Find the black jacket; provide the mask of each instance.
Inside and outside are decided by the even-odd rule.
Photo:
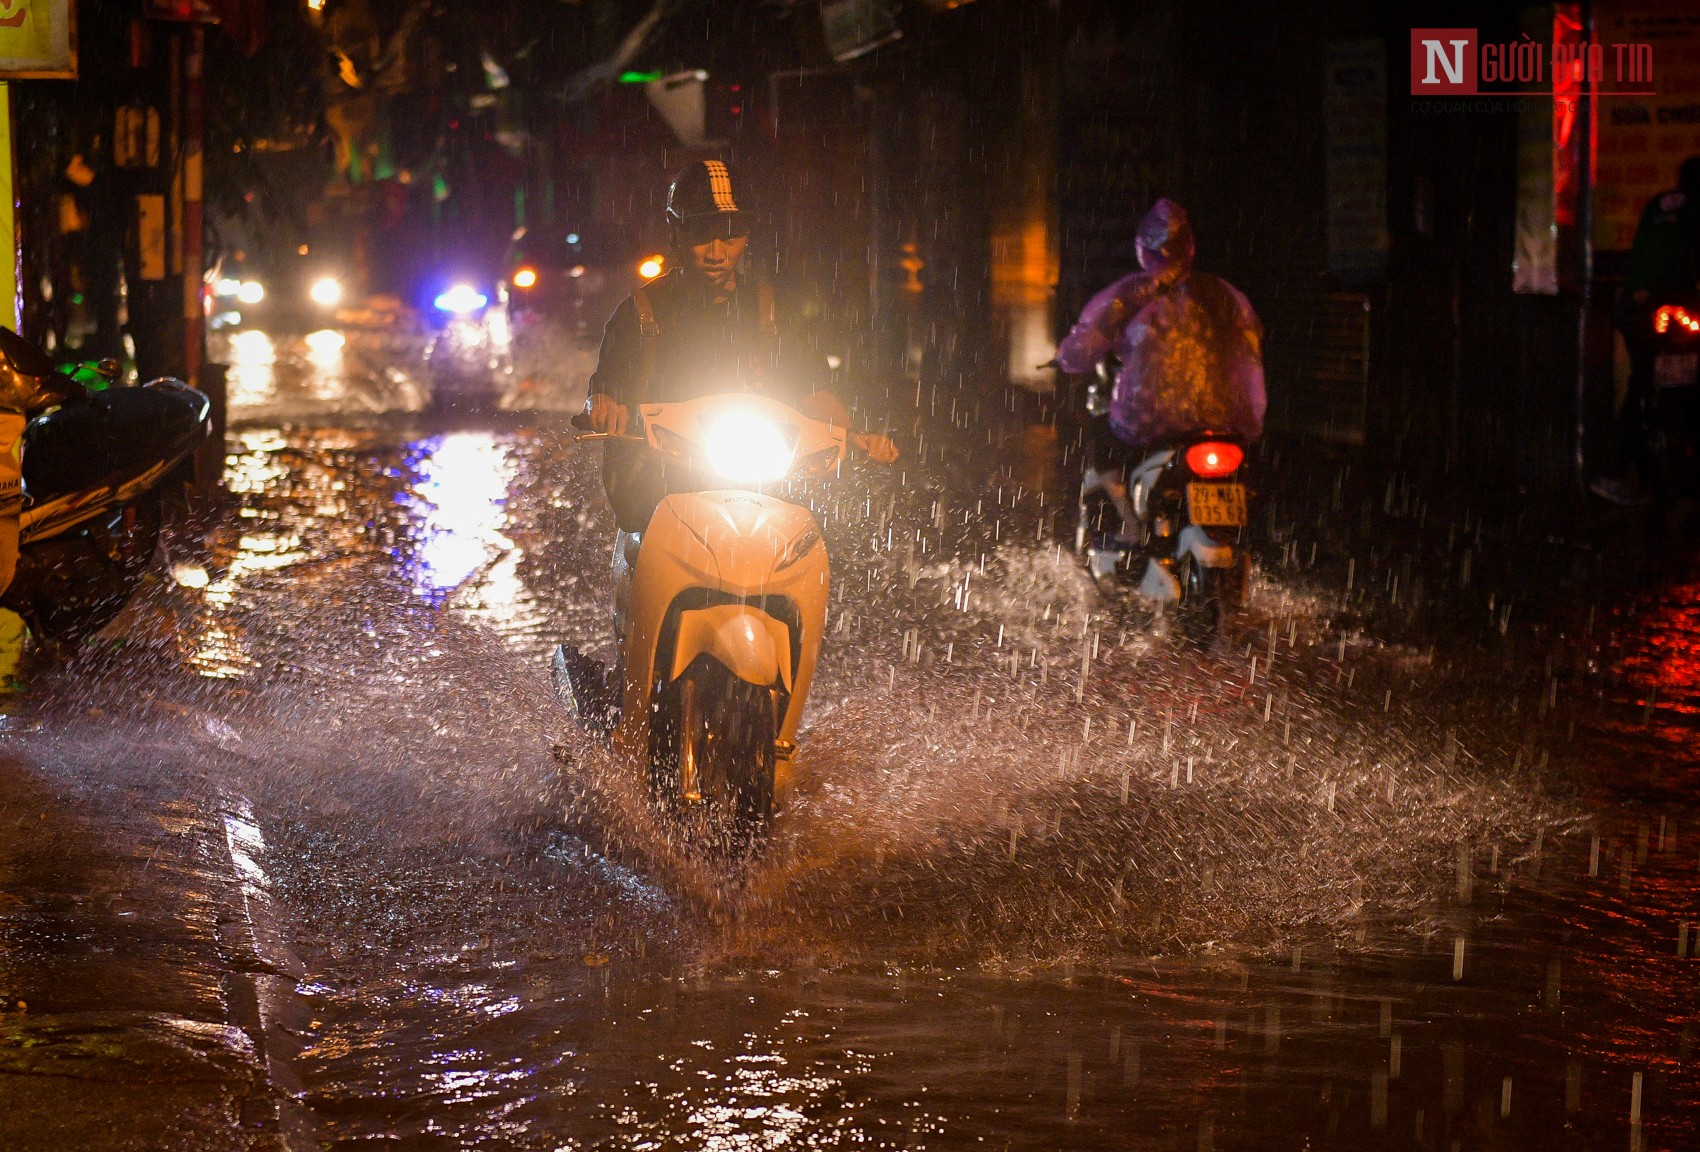
[[[631,296],[621,303],[607,323],[590,392],[606,394],[624,405],[678,401],[726,391],[755,391],[795,405],[826,383],[824,357],[802,337],[792,315],[774,305],[772,317],[763,317],[763,284],[745,276],[729,301],[716,305],[680,271],[676,270],[643,286],[656,322],[654,370],[650,381],[643,381],[639,311]],[[776,295],[767,289],[768,302]]]
[[[628,407],[648,403],[675,402],[723,392],[754,391],[794,406],[825,385],[827,372],[823,355],[802,336],[794,318],[775,304],[775,293],[759,281],[743,276],[730,300],[716,304],[678,269],[642,287],[654,323],[647,351],[636,294],[622,302],[607,323],[590,392],[605,394]],[[667,488],[663,469],[639,446],[610,441],[605,445],[603,482],[621,530],[642,531]]]

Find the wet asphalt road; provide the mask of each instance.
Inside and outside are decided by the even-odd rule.
[[[573,445],[565,422],[583,353],[544,341],[516,353],[503,411],[427,412],[425,371],[405,339],[349,332],[344,340],[235,337],[230,485],[240,507],[204,557],[180,556],[102,646],[71,668],[41,673],[32,705],[44,727],[7,740],[51,778],[155,796],[212,796],[251,819],[251,865],[302,965],[286,1045],[314,1138],[334,1148],[599,1148],[1678,1149],[1700,1147],[1700,1092],[1692,1049],[1700,949],[1700,827],[1691,736],[1700,687],[1693,570],[1616,603],[1558,588],[1534,609],[1518,586],[1550,569],[1506,560],[1481,518],[1375,500],[1418,544],[1359,551],[1333,525],[1352,516],[1351,485],[1311,492],[1272,469],[1260,570],[1247,617],[1207,653],[1184,648],[1139,604],[1098,593],[1058,547],[1059,452],[1052,431],[922,398],[905,465],[813,493],[835,562],[830,633],[802,745],[803,786],[768,855],[745,875],[723,875],[678,852],[649,817],[629,773],[577,737],[546,683],[551,645],[605,641],[609,533],[592,450]]]

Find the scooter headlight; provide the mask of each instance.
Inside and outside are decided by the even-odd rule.
[[[718,476],[739,484],[756,484],[782,480],[790,473],[794,457],[795,429],[787,436],[787,429],[759,412],[734,410],[716,415],[705,430],[703,445],[709,467]]]

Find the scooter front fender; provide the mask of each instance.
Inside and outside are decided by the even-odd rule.
[[[791,698],[780,724],[780,740],[787,745],[795,742],[824,632],[830,572],[828,558],[810,510],[766,495],[741,491],[669,494],[656,509],[630,571],[623,641],[625,676],[621,721],[615,735],[616,746],[638,755],[647,748],[653,688],[686,666],[660,656],[658,649],[669,608],[686,592],[699,588],[736,603],[705,605],[690,612],[736,607],[766,617],[759,604],[762,598],[777,597],[795,606],[795,636],[776,618],[759,626],[771,638],[779,668],[774,675],[765,653],[720,632],[730,618],[711,615],[698,620],[699,641],[689,646],[680,635],[680,653],[694,647],[686,661],[720,643],[729,655],[723,662],[748,681],[785,686]]]
[[[678,679],[698,656],[706,655],[722,664],[737,677],[760,687],[792,689],[790,629],[782,622],[745,604],[724,604],[686,611],[681,616],[669,681]]]

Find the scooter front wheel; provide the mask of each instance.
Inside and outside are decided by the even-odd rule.
[[[697,845],[734,856],[745,856],[758,849],[771,824],[774,803],[778,709],[773,689],[745,682],[714,661],[703,658],[661,691],[659,711],[652,729],[651,784],[656,797],[675,814],[684,835]]]

